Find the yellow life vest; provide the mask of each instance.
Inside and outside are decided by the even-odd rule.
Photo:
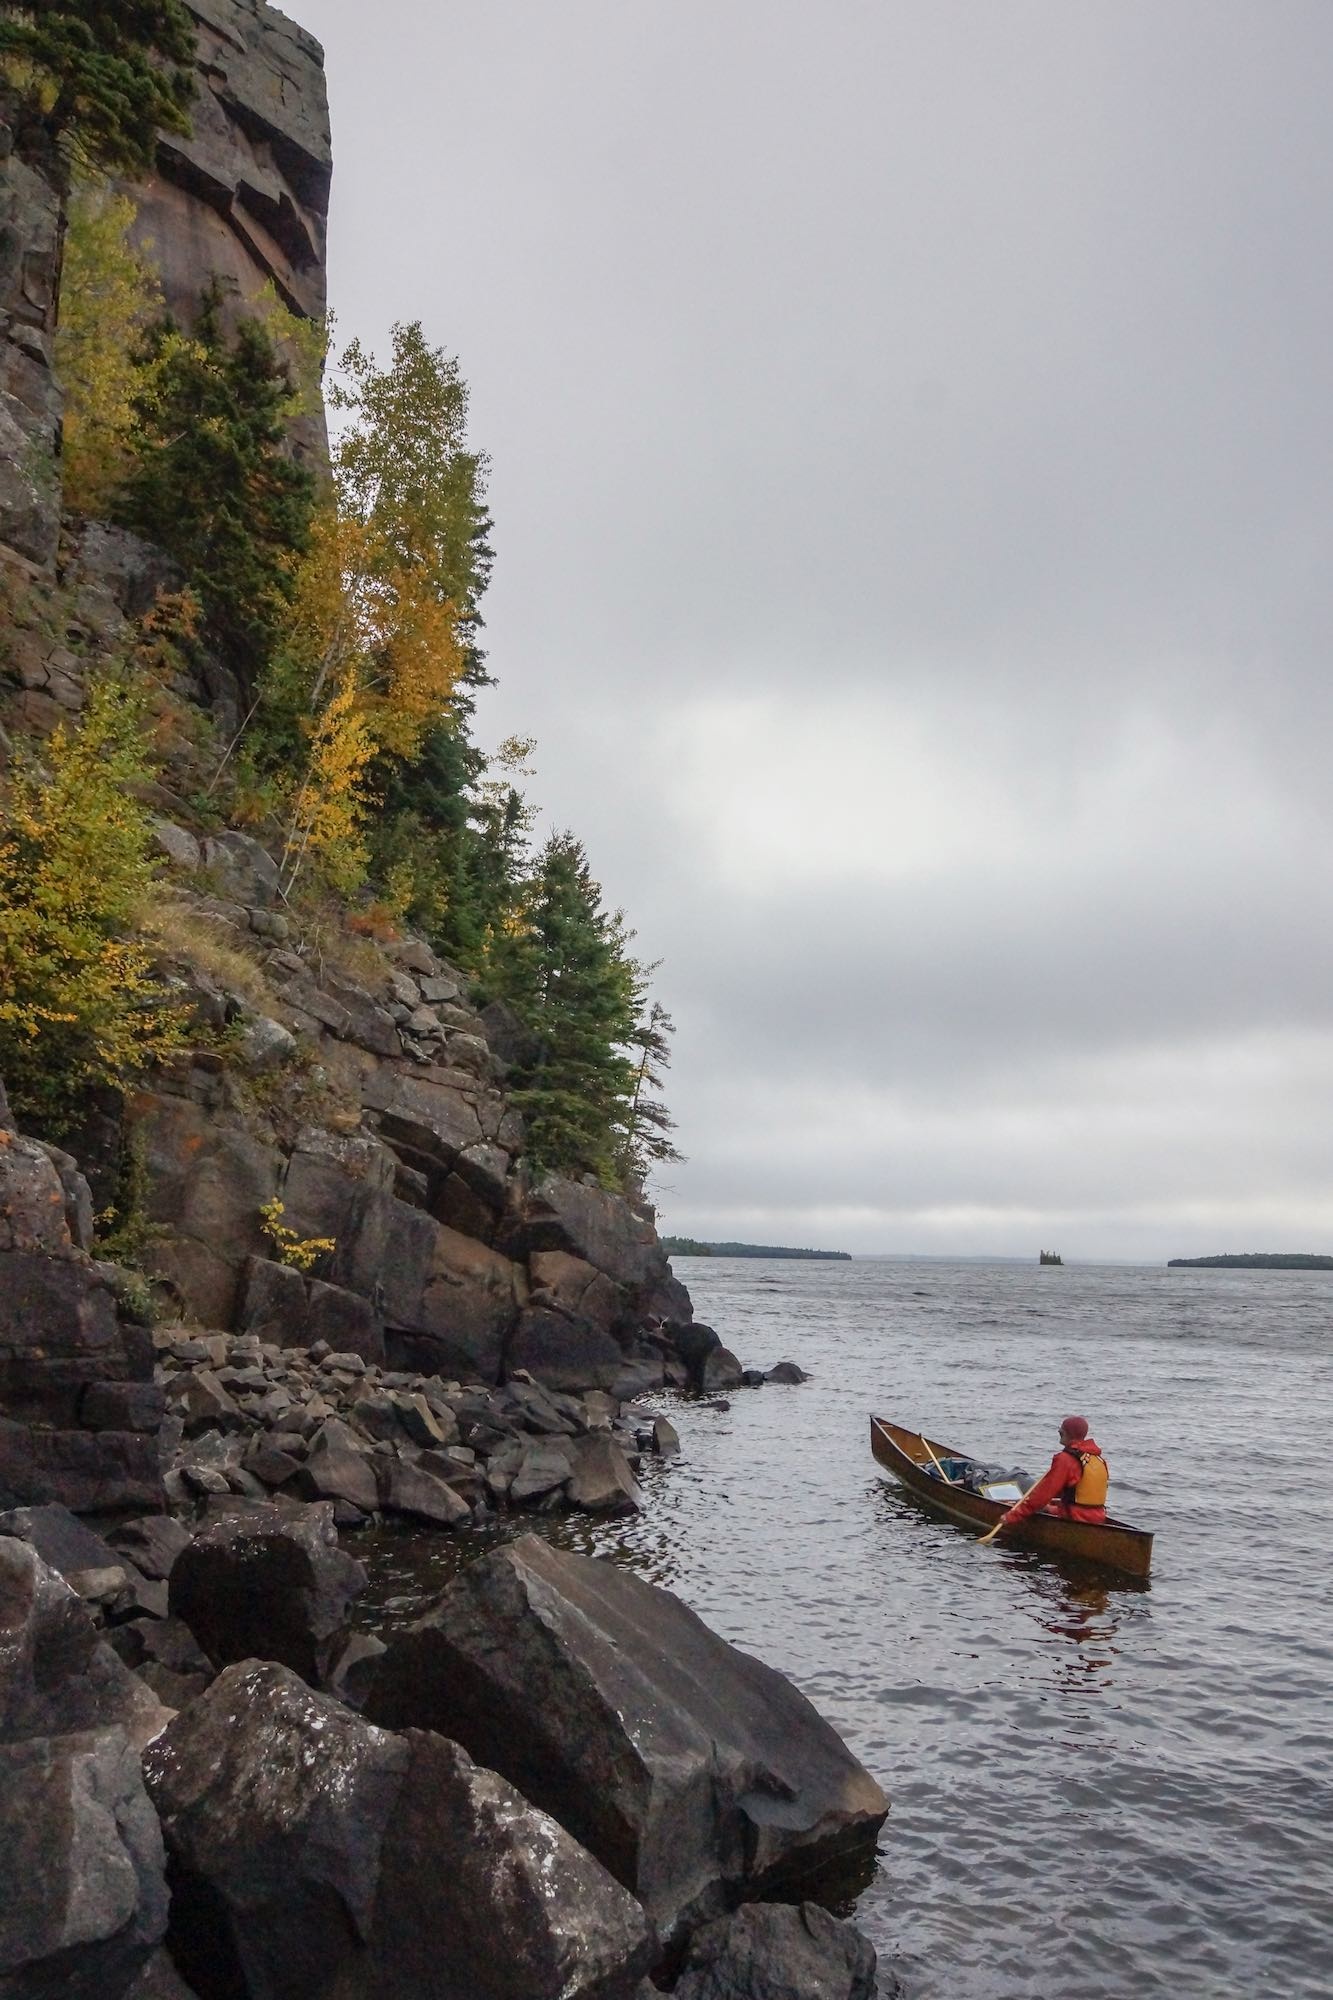
[[[1104,1458],[1096,1454],[1083,1454],[1070,1447],[1081,1466],[1081,1474],[1072,1496],[1073,1505],[1087,1507],[1105,1507],[1109,1486],[1109,1470]]]

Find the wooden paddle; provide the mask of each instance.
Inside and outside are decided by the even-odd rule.
[[[927,1439],[923,1435],[921,1441],[924,1445],[943,1482],[951,1485],[955,1483],[946,1472]]]

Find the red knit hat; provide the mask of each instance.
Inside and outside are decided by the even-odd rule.
[[[1074,1415],[1063,1419],[1060,1428],[1062,1435],[1077,1439],[1085,1439],[1088,1435],[1090,1426],[1086,1417]]]

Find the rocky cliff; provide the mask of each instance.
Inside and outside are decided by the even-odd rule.
[[[239,302],[249,301],[270,280],[293,312],[320,319],[326,310],[326,234],[332,171],[331,135],[321,47],[314,38],[262,0],[189,0],[199,30],[198,83],[190,137],[162,140],[155,177],[132,191],[140,212],[140,236],[152,246],[169,311],[188,321],[206,284],[214,282]]]
[[[354,938],[335,920],[302,928],[283,903],[275,860],[260,842],[206,814],[208,766],[238,724],[238,689],[220,662],[198,647],[159,699],[156,728],[167,755],[155,793],[168,919],[161,966],[190,1009],[193,1045],[121,1107],[97,1106],[73,1144],[105,1209],[132,1166],[143,1262],[170,1317],[308,1347],[323,1340],[369,1359],[490,1384],[519,1369],[555,1389],[655,1387],[673,1356],[661,1323],[689,1319],[689,1304],[657,1243],[650,1212],[598,1187],[529,1174],[522,1122],[506,1100],[506,1050],[515,1025],[500,1007],[477,1013],[462,975],[413,937]],[[135,618],[182,581],[157,550],[103,525],[60,522],[59,401],[50,365],[59,305],[61,204],[49,173],[10,150],[5,158],[0,231],[0,563],[8,579],[11,613],[0,663],[0,731],[37,739],[82,708],[89,673],[127,647]],[[311,37],[261,0],[197,0],[198,82],[191,137],[161,141],[155,175],[132,192],[173,313],[186,318],[208,285],[246,305],[270,282],[294,312],[323,314],[331,145],[321,50]],[[297,1271],[278,1243],[327,1243]],[[80,1420],[77,1398],[59,1411],[61,1426]]]
[[[159,269],[167,309],[183,324],[192,321],[204,289],[216,283],[232,310],[252,303],[268,283],[293,313],[316,320],[326,311],[326,234],[332,171],[331,133],[322,52],[315,39],[262,0],[194,0],[188,9],[198,24],[198,83],[189,138],[163,138],[152,179],[129,190],[139,209],[138,234]],[[42,165],[16,158],[12,133],[0,123],[0,562],[27,575],[53,576],[60,538],[60,400],[52,369],[62,241],[60,202]],[[322,419],[307,419],[299,431],[302,448],[318,453],[323,443]]]

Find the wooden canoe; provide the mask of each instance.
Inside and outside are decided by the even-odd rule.
[[[941,1459],[970,1457],[965,1452],[910,1431],[883,1418],[871,1417],[871,1442],[875,1459],[915,1497],[945,1517],[966,1526],[989,1530],[1006,1513],[1005,1505],[941,1480],[931,1469],[930,1449]],[[1030,1547],[1049,1554],[1097,1563],[1136,1577],[1149,1576],[1153,1534],[1109,1518],[1103,1523],[1085,1523],[1037,1514],[1000,1538],[1011,1545]]]

